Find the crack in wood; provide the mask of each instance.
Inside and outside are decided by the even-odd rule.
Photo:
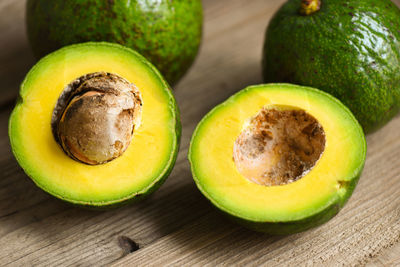
[[[11,216],[19,212],[20,211],[14,211],[9,213],[8,213],[0,216],[0,219],[4,219],[3,218]]]
[[[127,254],[129,254],[140,249],[140,248],[139,244],[138,244],[130,238],[126,236],[119,236],[118,239],[118,243],[120,247],[124,252],[125,256]]]

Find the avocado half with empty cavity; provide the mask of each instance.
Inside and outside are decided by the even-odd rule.
[[[193,176],[200,191],[217,207],[245,226],[255,230],[275,234],[288,234],[302,231],[326,222],[339,212],[353,192],[362,171],[366,156],[366,142],[362,128],[349,110],[335,98],[317,89],[286,84],[269,84],[249,87],[239,92],[209,112],[198,125],[192,137],[189,154]]]
[[[11,115],[9,123],[9,134],[12,150],[19,164],[39,187],[56,197],[74,204],[101,207],[121,204],[144,196],[156,190],[170,173],[176,160],[179,144],[181,131],[178,108],[169,87],[157,70],[144,58],[134,51],[116,44],[102,43],[85,43],[66,47],[48,55],[37,63],[27,75],[21,86],[19,99]]]

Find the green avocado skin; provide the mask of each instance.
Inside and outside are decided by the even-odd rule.
[[[44,0],[28,0],[27,5],[26,17],[28,37],[35,56],[39,58],[66,45],[91,41],[104,41],[118,43],[136,50],[143,55],[157,67],[170,84],[175,84],[186,72],[192,64],[197,54],[201,42],[203,14],[201,0],[70,0],[66,1]]]
[[[328,206],[323,210],[310,217],[301,220],[286,222],[256,222],[247,220],[228,214],[228,217],[232,220],[245,227],[255,231],[265,233],[271,235],[288,235],[297,233],[302,232],[321,225],[327,222],[337,215],[347,202],[351,196],[358,182],[361,175],[361,171],[348,183],[343,185],[343,187],[346,191],[344,195],[340,197],[336,202]],[[361,170],[364,168],[362,166]]]
[[[265,82],[286,82],[315,87],[325,91],[335,96],[348,106],[360,123],[366,133],[373,132],[383,126],[399,112],[400,108],[400,10],[389,0],[321,0],[321,9],[315,13],[307,16],[300,15],[299,11],[301,0],[288,0],[274,16],[267,29],[263,52],[263,74]]]

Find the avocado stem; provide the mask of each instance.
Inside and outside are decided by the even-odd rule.
[[[306,16],[310,15],[320,10],[321,4],[321,0],[302,0],[301,2],[301,6],[299,11],[301,15],[305,15]]]

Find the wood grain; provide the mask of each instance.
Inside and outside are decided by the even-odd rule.
[[[272,15],[285,0],[204,0],[205,16],[204,39],[200,54],[191,70],[174,90],[182,113],[183,133],[181,150],[173,173],[160,190],[143,202],[115,210],[104,212],[84,210],[69,206],[45,194],[32,183],[17,165],[11,153],[7,136],[7,122],[10,110],[9,102],[15,97],[19,83],[34,60],[28,47],[24,26],[24,0],[0,0],[0,10],[0,23],[0,79],[4,80],[1,88],[0,111],[0,249],[0,265],[22,266],[27,265],[79,265],[88,266],[113,264],[117,266],[202,265],[280,265],[284,266],[307,265],[351,265],[392,266],[400,265],[400,158],[397,153],[400,149],[400,117],[395,119],[383,129],[368,137],[368,157],[364,173],[354,194],[345,208],[332,220],[321,227],[291,236],[273,237],[249,231],[232,223],[212,207],[197,190],[192,179],[186,157],[190,136],[196,124],[208,110],[247,85],[261,83],[261,50],[265,28]]]

